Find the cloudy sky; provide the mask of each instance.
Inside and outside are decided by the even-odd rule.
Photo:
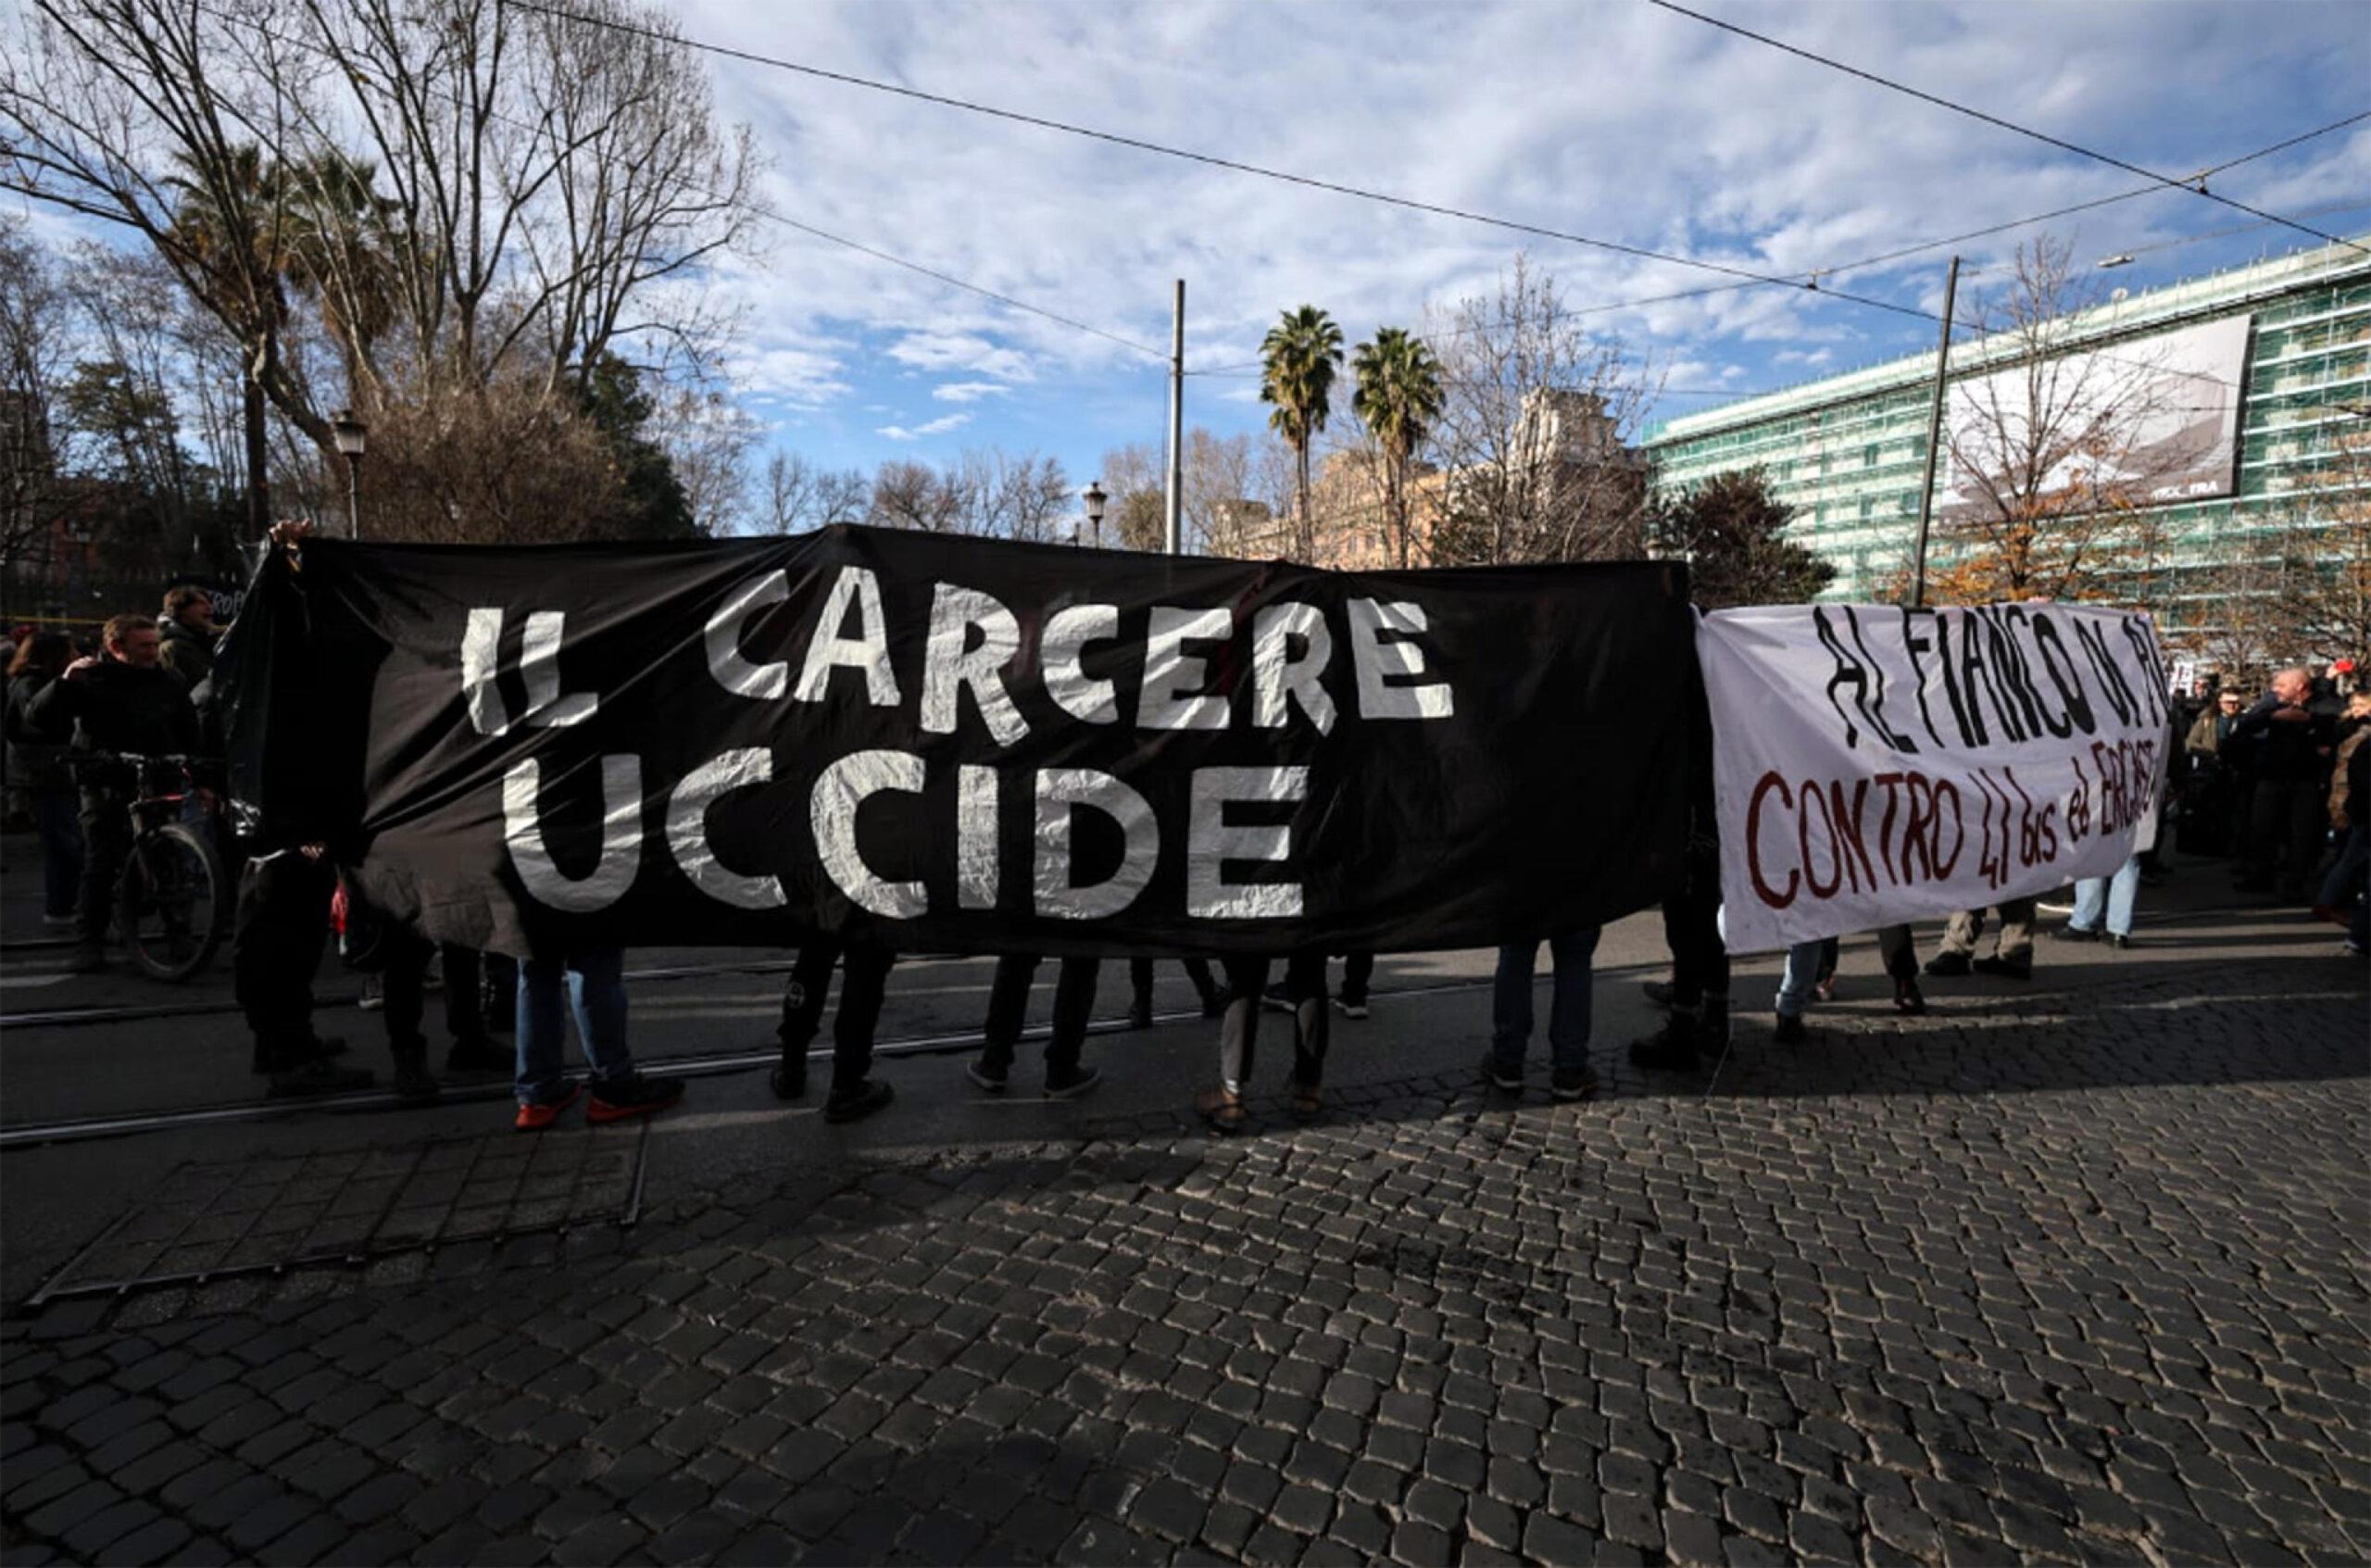
[[[1637,0],[1483,4],[918,3],[667,0],[691,39],[1279,169],[1690,258],[1789,276],[2148,186],[2134,174],[1975,121]],[[711,284],[747,308],[734,373],[770,447],[864,469],[891,455],[945,461],[971,445],[1053,454],[1083,483],[1113,445],[1162,440],[1172,280],[1186,280],[1187,384],[1187,420],[1224,433],[1261,425],[1256,376],[1242,369],[1277,312],[1308,301],[1333,312],[1349,342],[1487,288],[1523,245],[1581,308],[1731,281],[1694,268],[1415,212],[715,55],[707,57],[724,117],[749,123],[769,160],[763,200],[778,215],[1088,324],[1107,337],[1017,310],[773,222]],[[2224,163],[2371,107],[2371,30],[2357,1],[2226,0],[2219,4],[1806,4],[1696,0],[1721,18],[2170,176]],[[1932,345],[1928,322],[1794,289],[1762,287],[1608,310],[1591,320],[1663,369],[1663,416]],[[2085,263],[2128,253],[2114,282],[2136,289],[2315,243],[2194,194],[2162,189],[2051,225]],[[2337,233],[2371,232],[2371,119],[2219,175],[2217,191]],[[1946,251],[1938,249],[1836,280],[1876,298],[1938,310]],[[1979,295],[2026,230],[1963,245]]]
[[[772,5],[682,0],[684,29],[697,39],[1152,141],[1686,257],[1791,275],[2146,185],[2132,174],[1973,121],[1635,0],[1499,5]],[[1165,350],[1172,279],[1186,280],[1188,367],[1239,367],[1279,310],[1307,301],[1331,310],[1351,341],[1482,288],[1524,244],[1578,305],[1603,305],[1725,280],[1715,274],[1399,209],[730,59],[710,58],[722,109],[753,126],[772,161],[766,199],[785,216]],[[1702,0],[1720,17],[2164,173],[2184,175],[2371,107],[2371,31],[2354,4],[1775,5]],[[730,281],[752,307],[740,375],[773,444],[831,464],[949,456],[970,444],[1052,452],[1083,482],[1110,444],[1160,439],[1166,395],[1159,359],[772,225],[767,246]],[[1931,345],[1933,329],[1913,319],[1780,288],[1608,312],[1602,325],[1665,362],[1673,389],[1765,389]],[[2190,194],[2162,191],[2055,224],[2084,260],[2131,253],[2114,281],[2136,288],[2314,242],[2235,211]],[[2215,188],[2337,233],[2371,231],[2371,120],[2233,170]],[[1225,432],[1259,423],[1255,379],[1237,372],[1188,379],[1188,420]],[[1941,251],[1847,277],[1855,291],[1938,309]],[[2000,262],[2020,234],[1967,245],[1970,265]],[[1675,392],[1664,414],[1712,401]]]

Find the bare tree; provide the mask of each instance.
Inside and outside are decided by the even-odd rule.
[[[1559,560],[1638,555],[1646,494],[1644,464],[1632,447],[1659,381],[1650,364],[1633,358],[1619,341],[1594,336],[1563,299],[1555,279],[1519,253],[1490,295],[1463,298],[1444,311],[1429,311],[1424,337],[1439,358],[1443,399],[1428,448],[1446,473],[1433,554],[1437,562]]]
[[[748,451],[757,437],[757,420],[730,401],[717,386],[676,386],[660,403],[655,420],[657,436],[684,493],[696,525],[703,533],[719,536],[736,531],[748,499],[746,469]]]
[[[1118,548],[1157,551],[1166,546],[1165,489],[1166,470],[1161,451],[1148,443],[1137,442],[1109,449],[1103,454],[1098,480],[1109,497],[1100,543]]]
[[[784,534],[864,521],[872,486],[864,474],[858,470],[828,470],[814,465],[801,455],[775,452],[768,460],[757,513],[761,527],[772,533]]]
[[[1977,603],[2020,598],[2158,597],[2166,556],[2160,520],[2145,512],[2159,482],[2198,461],[2198,442],[2212,440],[2213,419],[2187,419],[2178,399],[2205,395],[2145,345],[2089,352],[2077,341],[2080,313],[2097,303],[2098,289],[2074,269],[2068,245],[2046,236],[2020,247],[2008,286],[1976,306],[1983,335],[1971,357],[1995,360],[2000,370],[1954,382],[1942,436],[1951,471],[1936,507],[1937,532],[1947,563],[1930,574],[1930,591],[1944,602]]]
[[[718,251],[746,239],[755,165],[746,131],[721,128],[704,79],[664,13],[620,0],[577,0],[570,15],[530,12],[487,0],[31,0],[0,46],[0,182],[138,234],[239,345],[247,389],[244,423],[255,521],[264,521],[268,402],[329,460],[331,396],[341,395],[374,419],[389,403],[439,400],[466,390],[514,399],[524,375],[566,417],[565,391],[583,398],[604,358],[625,345],[702,362],[721,327],[691,280]],[[307,331],[335,342],[327,392],[290,344]],[[391,419],[386,431],[420,431],[418,420]]]
[[[69,371],[67,320],[69,300],[47,254],[31,239],[22,220],[0,216],[0,585],[12,616],[20,592],[39,592],[49,573],[55,533],[77,507],[77,492],[65,474],[59,448],[63,433],[56,395]]]

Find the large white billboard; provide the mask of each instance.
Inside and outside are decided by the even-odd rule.
[[[1948,466],[1938,499],[1938,516],[1946,521],[2034,509],[2089,510],[2228,495],[2234,491],[2239,398],[2251,320],[2235,316],[2114,345],[2111,347],[2040,358],[1951,385],[1946,409]]]

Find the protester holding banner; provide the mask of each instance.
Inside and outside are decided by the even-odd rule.
[[[1100,1080],[1100,1070],[1081,1065],[1080,1058],[1093,1007],[1100,964],[1098,959],[1074,957],[1060,960],[1048,1043],[1045,1054],[1044,1095],[1050,1099],[1070,1099],[1090,1092]],[[1035,956],[1007,955],[998,959],[991,985],[982,1055],[966,1067],[967,1077],[988,1093],[1001,1094],[1005,1090],[1023,1025],[1032,979],[1041,960]]]
[[[1973,972],[2024,982],[2032,979],[2032,943],[2039,898],[2027,897],[2002,900],[1997,905],[1953,912],[1947,921],[1939,950],[1926,965],[1926,973],[1935,976],[1961,976]],[[1995,923],[1995,951],[1980,958],[1976,953],[1989,915]]]
[[[1240,1130],[1248,1116],[1245,1099],[1253,1066],[1261,1012],[1267,1000],[1268,959],[1254,957],[1230,957],[1223,961],[1228,992],[1222,1016],[1218,1085],[1197,1096],[1197,1110],[1214,1130],[1230,1133]],[[1323,949],[1302,949],[1288,958],[1284,985],[1295,997],[1294,1062],[1290,1085],[1290,1110],[1297,1121],[1313,1121],[1322,1110],[1322,1081],[1330,1037]]]
[[[1602,930],[1592,923],[1545,938],[1553,966],[1549,1036],[1551,1060],[1550,1091],[1554,1099],[1569,1101],[1584,1098],[1597,1090],[1599,1082],[1587,1059],[1593,1022],[1593,956]],[[1534,1024],[1534,974],[1539,940],[1504,944],[1499,950],[1493,994],[1491,1042],[1481,1067],[1484,1078],[1492,1087],[1518,1094],[1524,1085],[1524,1062]]]
[[[528,956],[521,963],[517,1024],[517,1127],[523,1131],[547,1128],[583,1092],[564,1068],[565,1014],[572,1014],[590,1073],[590,1098],[585,1120],[597,1125],[664,1110],[681,1101],[685,1086],[681,1079],[647,1077],[638,1073],[626,1042],[627,998],[623,977],[624,949],[614,947],[588,947],[556,955]]]
[[[823,1112],[828,1123],[851,1123],[885,1108],[895,1098],[892,1085],[871,1078],[875,1031],[896,955],[876,944],[817,938],[802,945],[785,988],[778,1035],[783,1055],[771,1075],[772,1089],[780,1099],[796,1100],[806,1093],[808,1054],[818,1034],[834,965],[843,968],[843,990],[834,1021],[833,1076]]]
[[[1137,957],[1129,961],[1132,993],[1129,1026],[1140,1030],[1152,1027],[1154,1016],[1154,960]],[[1223,1014],[1226,994],[1214,979],[1208,960],[1190,957],[1181,962],[1196,992],[1204,1019],[1215,1020]]]
[[[2075,904],[2068,921],[2056,934],[2062,939],[2085,942],[2104,940],[2111,947],[2123,949],[2131,946],[2131,933],[2141,870],[2140,857],[2130,857],[2110,878],[2085,878],[2075,884]]]

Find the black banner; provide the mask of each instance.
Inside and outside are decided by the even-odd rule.
[[[1361,574],[839,528],[783,541],[527,548],[309,544],[261,571],[220,659],[234,796],[268,841],[328,840],[368,900],[436,938],[522,954],[587,944],[792,946],[819,932],[925,951],[1131,954],[1431,949],[1489,944],[1615,917],[1658,900],[1676,878],[1700,697],[1682,567],[1638,563]]]

